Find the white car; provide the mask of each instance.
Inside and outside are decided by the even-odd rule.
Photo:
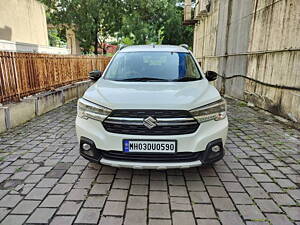
[[[226,102],[209,82],[217,78],[217,74],[212,71],[203,72],[190,51],[184,46],[157,45],[123,46],[115,55],[103,73],[99,71],[92,71],[89,76],[95,82],[78,101],[78,112],[76,120],[76,130],[80,146],[80,154],[85,158],[93,162],[116,167],[125,167],[139,169],[154,169],[187,168],[213,163],[223,158],[224,154],[224,145],[226,141],[228,128],[228,120],[226,114]]]

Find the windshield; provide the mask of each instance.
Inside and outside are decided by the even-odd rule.
[[[120,81],[186,81],[190,81],[202,79],[202,77],[191,54],[187,53],[175,52],[128,52],[124,53],[120,52],[115,56],[113,61],[106,72],[104,79]]]

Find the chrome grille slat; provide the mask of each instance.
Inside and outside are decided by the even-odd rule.
[[[195,119],[188,111],[180,110],[113,110],[111,114],[103,121],[103,125],[106,130],[113,133],[127,134],[140,135],[174,135],[187,134],[192,133],[196,131],[199,125]],[[152,128],[147,128],[144,123],[144,121],[147,117],[151,117],[155,118],[156,122],[156,126]]]
[[[176,121],[193,121],[196,119],[192,118],[157,118],[155,119],[159,122],[162,121],[163,123],[163,121],[167,122]],[[144,118],[140,118],[124,117],[108,117],[107,120],[113,120],[130,121],[143,121]]]
[[[159,126],[170,126],[191,125],[197,124],[197,122],[193,122],[195,121],[191,122],[172,122],[174,123],[170,122],[160,122],[156,125]],[[104,121],[107,123],[115,124],[126,125],[135,125],[142,126],[143,124],[142,120],[141,122],[124,121],[112,121],[108,119],[108,120]]]

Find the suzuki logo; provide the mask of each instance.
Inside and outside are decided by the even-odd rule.
[[[157,126],[157,120],[154,118],[150,116],[146,118],[143,120],[143,125],[147,127],[149,129],[151,129]]]

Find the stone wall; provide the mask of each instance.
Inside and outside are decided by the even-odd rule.
[[[91,85],[91,81],[81,81],[73,84],[58,88],[52,91],[47,92],[43,92],[23,99],[20,102],[3,105],[0,104],[0,133],[15,127],[24,123],[34,118],[65,104],[82,96],[87,88]]]

